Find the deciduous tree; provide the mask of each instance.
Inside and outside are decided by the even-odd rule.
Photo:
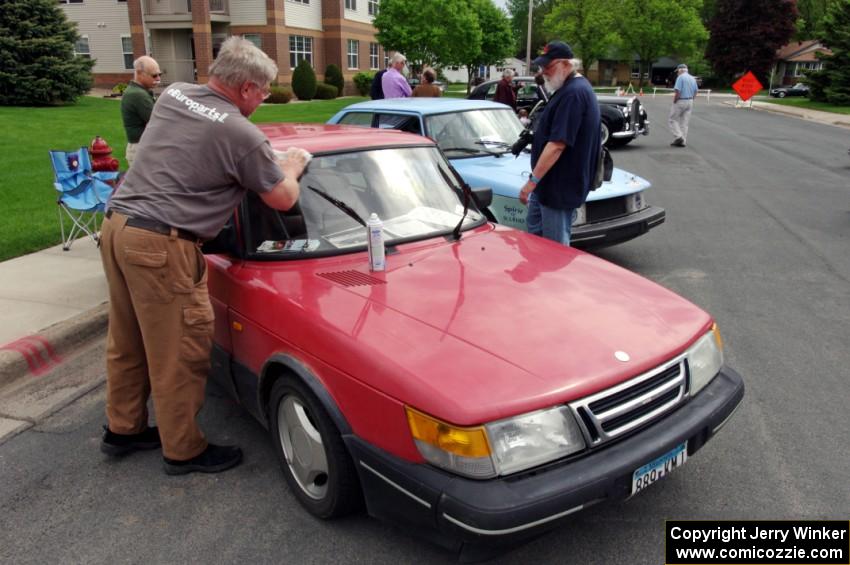
[[[462,65],[481,50],[482,31],[475,11],[467,0],[429,0],[425,2],[418,0],[382,0],[373,24],[378,31],[376,38],[387,50],[402,52],[415,67],[442,65]]]
[[[615,15],[618,2],[614,0],[555,0],[544,20],[545,36],[561,39],[569,43],[577,58],[581,59],[583,68],[587,69],[604,56],[617,44],[618,38]]]
[[[715,14],[710,23],[710,37],[706,51],[706,57],[712,64],[715,75],[730,84],[736,76],[748,70],[752,71],[763,84],[767,86],[770,70],[776,59],[777,50],[788,43],[795,30],[795,22],[797,15],[796,0],[716,0]]]
[[[639,58],[640,83],[643,84],[644,73],[654,61],[662,56],[675,55],[682,59],[686,59],[701,51],[708,34],[700,18],[702,0],[618,0],[619,6],[616,10],[618,30],[621,36],[621,43],[623,56],[630,59],[635,53]]]
[[[508,0],[507,9],[511,19],[511,24],[516,43],[515,53],[519,58],[524,58],[526,54],[528,31],[528,16],[529,0]],[[549,38],[544,31],[544,20],[551,10],[554,0],[532,0],[532,38],[531,47],[532,59],[543,47]]]
[[[95,61],[74,54],[74,45],[79,37],[74,24],[70,23],[55,0],[3,0],[0,9],[0,105],[45,105],[73,101],[91,88],[91,70]]]
[[[482,38],[479,50],[475,53],[470,53],[470,58],[463,62],[467,67],[468,75],[468,89],[476,69],[481,65],[488,66],[500,64],[512,54],[515,44],[509,20],[504,12],[499,9],[489,0],[467,0],[475,13],[482,32]]]

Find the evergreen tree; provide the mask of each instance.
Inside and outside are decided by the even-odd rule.
[[[336,86],[337,88],[338,95],[342,95],[344,88],[344,78],[340,67],[334,64],[329,64],[325,71],[325,83],[331,85]]]
[[[776,59],[776,51],[788,43],[795,31],[795,22],[797,17],[796,0],[716,0],[710,26],[710,36],[705,55],[712,65],[716,75],[726,82],[732,82],[736,76],[749,70],[753,72],[762,84],[767,85],[770,70]]]
[[[3,0],[0,12],[0,105],[44,105],[74,101],[79,96],[87,92],[91,86],[91,70],[94,64],[94,60],[74,55],[74,45],[78,38],[75,25],[68,21],[64,13],[54,0]]]
[[[850,0],[843,0],[832,5],[823,22],[824,35],[823,42],[831,51],[832,55],[819,55],[824,64],[823,69],[809,74],[808,79],[811,90],[810,95],[813,100],[828,102],[832,104],[846,106],[850,105]]]
[[[310,63],[306,59],[302,59],[298,64],[296,68],[293,72],[292,81],[292,89],[299,100],[311,100],[315,97],[317,89],[317,81],[315,73]]]

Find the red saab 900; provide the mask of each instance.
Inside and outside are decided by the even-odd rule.
[[[287,213],[276,213],[250,192],[216,241],[218,252],[208,255],[209,285],[216,316],[214,377],[269,429],[287,482],[298,499],[314,515],[328,519],[365,507],[370,515],[405,524],[449,548],[474,552],[495,542],[515,542],[540,533],[574,512],[603,501],[630,497],[679,467],[717,433],[743,399],[744,386],[739,374],[724,365],[720,335],[711,315],[665,288],[594,256],[513,229],[489,223],[479,209],[488,204],[489,191],[466,188],[431,140],[400,132],[336,126],[263,125],[275,149],[300,146],[315,154],[302,180],[299,204]],[[371,273],[367,257],[367,230],[361,222],[375,212],[383,222],[387,270]]]

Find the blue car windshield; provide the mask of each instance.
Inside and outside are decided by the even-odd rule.
[[[297,208],[287,213],[279,213],[264,205],[258,197],[247,202],[252,244],[256,253],[308,254],[316,251],[324,254],[362,250],[367,240],[366,230],[353,216],[366,220],[373,212],[383,221],[385,238],[389,244],[427,238],[451,232],[463,217],[463,206],[454,177],[442,155],[432,146],[367,150],[315,156],[300,181],[301,190]],[[480,213],[471,206],[463,224],[464,229],[484,220]]]
[[[523,127],[510,107],[493,109],[478,110],[426,116],[425,120],[427,135],[436,141],[448,158],[456,158],[468,156],[479,156],[483,154],[506,153],[518,138]]]

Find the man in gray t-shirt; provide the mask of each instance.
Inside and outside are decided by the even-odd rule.
[[[107,419],[101,450],[114,457],[138,450],[162,447],[165,473],[219,472],[239,464],[243,452],[237,447],[208,444],[195,419],[202,406],[210,359],[214,316],[208,293],[206,264],[198,244],[216,235],[248,189],[254,191],[272,208],[285,211],[294,205],[300,193],[298,181],[310,157],[307,152],[293,147],[279,163],[266,137],[247,118],[269,94],[269,83],[277,77],[276,63],[250,42],[234,36],[225,41],[211,69],[208,85],[173,84],[158,98],[140,145],[139,155],[109,205],[101,236],[101,254],[110,294],[109,331],[107,351]],[[148,426],[147,399],[152,396],[158,427]]]

